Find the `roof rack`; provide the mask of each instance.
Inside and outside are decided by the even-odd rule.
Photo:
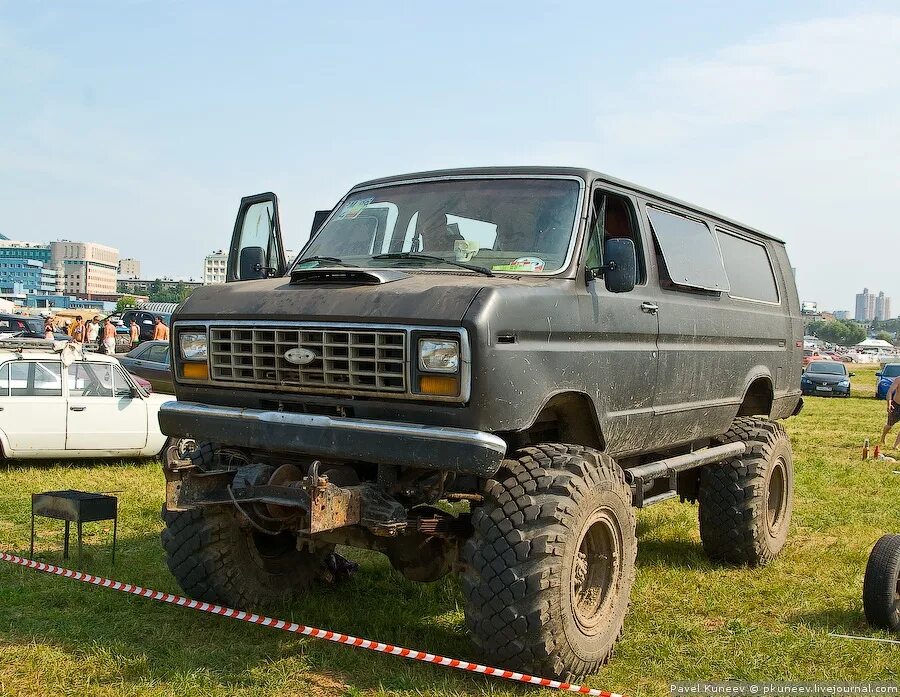
[[[59,352],[71,343],[65,340],[55,341],[33,338],[12,338],[0,340],[0,349],[8,349],[21,351],[25,349]]]

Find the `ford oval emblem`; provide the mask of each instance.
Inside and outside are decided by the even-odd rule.
[[[292,364],[300,366],[311,364],[318,357],[314,352],[305,348],[299,347],[290,349],[284,353],[285,360]]]

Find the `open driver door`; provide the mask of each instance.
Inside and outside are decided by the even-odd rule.
[[[268,192],[242,198],[235,224],[227,263],[226,282],[263,279],[283,275],[286,269],[286,262],[279,217],[277,197],[274,193]]]

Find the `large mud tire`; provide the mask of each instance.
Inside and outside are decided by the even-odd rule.
[[[227,508],[210,507],[178,512],[163,510],[163,519],[166,525],[161,534],[161,541],[166,553],[167,566],[187,595],[196,599],[242,609],[251,609],[262,606],[275,606],[308,589],[325,571],[324,563],[333,548],[322,548],[313,552],[296,550],[296,537],[289,533],[270,536],[240,525],[236,513]]]
[[[735,420],[730,430],[716,440],[720,443],[746,442],[747,450],[743,455],[701,469],[698,495],[700,534],[704,549],[711,559],[732,564],[755,566],[766,564],[779,554],[787,539],[793,506],[794,479],[790,441],[780,423],[751,417],[742,417]]]
[[[290,533],[270,535],[257,531],[245,521],[237,510],[230,507],[208,507],[182,511],[168,511],[163,505],[162,518],[165,524],[161,537],[168,567],[186,594],[193,598],[237,608],[254,608],[262,606],[274,606],[307,589],[320,577],[330,578],[324,563],[333,550],[333,546],[318,547],[313,551],[297,549],[296,537]],[[240,453],[230,454],[212,443],[201,442],[187,455],[201,471],[240,464]],[[260,465],[240,467],[237,476],[245,478],[259,475]]]
[[[493,664],[570,679],[595,672],[607,661],[622,630],[635,575],[636,537],[630,490],[619,467],[608,456],[588,448],[556,444],[542,444],[517,451],[484,486],[484,504],[472,511],[473,534],[463,548],[463,587],[466,598],[466,622],[476,646]]]
[[[864,610],[867,621],[874,627],[900,633],[900,535],[884,535],[877,541],[868,560],[864,581],[863,592]]]

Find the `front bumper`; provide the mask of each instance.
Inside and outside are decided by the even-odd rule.
[[[832,397],[830,396],[847,397],[850,395],[850,387],[844,387],[836,385],[829,385],[830,390],[818,390],[816,385],[808,386],[803,385],[802,388],[802,394],[805,396],[809,396]]]
[[[496,472],[506,452],[506,443],[496,435],[474,430],[380,421],[375,421],[243,408],[215,406],[197,403],[172,401],[163,404],[158,412],[161,431],[166,435],[208,441],[229,446],[299,454],[327,460],[346,460],[443,470],[488,477]]]

